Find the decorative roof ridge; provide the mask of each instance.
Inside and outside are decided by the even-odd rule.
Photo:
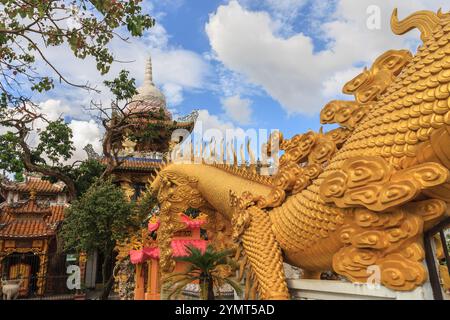
[[[65,184],[60,181],[53,183],[48,180],[43,179],[37,176],[27,176],[24,181],[18,181],[4,180],[0,182],[0,187],[6,190],[16,190],[21,189],[24,191],[29,188],[34,190],[34,191],[39,194],[44,192],[35,186],[29,186],[33,183],[39,183],[48,184],[50,188],[56,188],[55,192],[63,192],[64,190]]]
[[[31,213],[47,213],[51,212],[50,206],[51,208],[51,206],[49,202],[42,202],[36,201],[36,197],[30,197],[30,199],[24,201],[20,201],[11,203],[8,203],[6,207],[6,211],[8,211],[8,213],[24,213],[22,212]],[[31,209],[28,211],[23,211],[26,209]]]
[[[149,158],[145,157],[137,157],[131,156],[129,157],[125,156],[119,156],[118,158],[122,160],[122,159],[127,160],[143,161],[154,162],[162,162],[162,159]]]

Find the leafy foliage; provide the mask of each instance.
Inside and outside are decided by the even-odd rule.
[[[10,131],[0,136],[0,169],[17,174],[21,174],[24,168],[23,163],[20,159],[20,155],[18,145],[18,139],[16,135]]]
[[[102,174],[106,166],[95,159],[88,159],[83,161],[78,165],[67,165],[60,168],[74,183],[77,197],[83,195],[89,188]],[[44,179],[54,183],[58,182],[58,179],[53,177],[44,177]]]
[[[72,131],[62,118],[51,122],[38,106],[30,101],[27,97],[32,90],[43,92],[54,88],[55,80],[84,89],[95,89],[88,84],[77,84],[70,81],[57,69],[46,55],[44,48],[68,46],[75,57],[80,59],[93,58],[96,62],[96,67],[102,75],[107,73],[114,59],[109,49],[110,41],[115,38],[126,40],[124,34],[139,37],[148,29],[154,25],[154,20],[143,12],[142,0],[1,0],[0,8],[0,125],[9,131],[0,137],[0,168],[14,174],[20,179],[24,171],[38,172],[48,179],[64,181],[71,198],[83,193],[93,178],[98,175],[100,167],[89,163],[78,167],[66,164],[73,154]],[[117,99],[130,98],[135,92],[134,79],[128,80],[128,72],[121,72],[119,78],[111,82],[111,89],[117,95]],[[47,64],[54,73],[44,74],[35,69],[43,63]],[[119,133],[121,128],[105,128]],[[108,163],[109,174],[114,166]],[[39,141],[37,147],[29,140]],[[112,144],[112,138],[105,142]],[[111,153],[104,156],[110,157]]]
[[[114,59],[108,47],[111,40],[116,36],[125,39],[119,35],[120,29],[126,29],[134,37],[142,36],[143,32],[154,25],[154,20],[149,15],[142,13],[141,0],[2,0],[0,4],[0,45],[1,51],[0,64],[3,75],[1,82],[1,90],[9,95],[17,93],[23,82],[29,82],[32,89],[40,92],[49,90],[54,87],[54,80],[52,76],[36,74],[33,69],[38,60],[42,60],[53,70],[60,81],[73,85],[48,59],[45,52],[42,48],[68,45],[75,57],[82,59],[89,57],[95,58],[97,68],[101,74],[107,73]],[[76,85],[82,87],[88,87],[88,85]]]
[[[75,149],[72,141],[73,133],[70,127],[65,123],[63,119],[58,119],[58,120],[49,122],[45,129],[39,134],[40,141],[38,145],[35,150],[37,156],[41,158],[46,157],[52,161],[56,165],[61,159],[66,160],[70,159]]]
[[[110,90],[114,95],[118,101],[125,100],[129,100],[138,93],[136,89],[135,82],[134,78],[129,79],[129,71],[121,70],[118,77],[112,81],[104,81],[104,83]]]
[[[78,199],[74,200],[70,207],[67,208],[66,215],[62,228],[62,235],[65,242],[65,248],[68,250],[91,252],[97,250],[108,255],[115,246],[116,241],[122,241],[128,236],[128,228],[133,225],[132,215],[134,204],[128,201],[121,188],[113,184],[110,180],[104,181],[98,180]]]
[[[98,161],[94,159],[90,159],[82,162],[81,165],[72,170],[71,174],[74,180],[78,196],[82,196],[96,180],[100,177],[106,167]]]
[[[152,209],[158,204],[156,196],[153,193],[149,192],[145,192],[140,198],[137,203],[135,209],[135,219],[143,225],[141,226],[145,226],[151,216]]]
[[[49,121],[46,127],[41,131],[33,131],[33,125],[37,120],[42,119],[42,115],[28,111],[16,112],[23,118],[17,121],[15,117],[7,118],[0,118],[0,125],[9,129],[11,130],[0,136],[0,168],[9,172],[14,173],[19,176],[23,173],[27,163],[32,166],[40,166],[46,169],[56,167],[62,172],[68,168],[64,163],[71,158],[75,149],[72,140],[73,134],[71,128],[61,119],[54,121]],[[27,140],[31,134],[35,135],[39,138],[39,142],[37,146],[33,147],[29,145]]]
[[[229,277],[221,274],[217,269],[221,266],[226,266],[228,263],[227,257],[231,254],[231,250],[215,251],[212,245],[208,245],[204,253],[193,246],[188,246],[187,248],[189,255],[185,257],[174,258],[178,261],[181,261],[189,263],[188,269],[182,273],[176,273],[169,275],[166,279],[166,285],[171,286],[171,291],[169,295],[169,299],[180,295],[182,291],[187,285],[198,281],[200,285],[200,293],[203,300],[210,299],[208,300],[214,299],[213,286],[217,286],[218,287],[225,283],[229,284],[239,295],[242,290],[239,284]]]
[[[129,234],[130,228],[137,227],[132,216],[135,204],[128,201],[122,189],[114,184],[109,180],[104,181],[99,179],[93,184],[89,188],[82,196],[74,201],[71,206],[66,209],[66,216],[60,233],[64,242],[64,246],[65,250],[90,253],[96,250],[104,255],[104,260],[102,265],[103,287],[102,299],[107,299],[110,291],[114,283],[114,278],[112,273],[108,274],[108,266],[113,262],[114,250],[117,242],[125,241]]]

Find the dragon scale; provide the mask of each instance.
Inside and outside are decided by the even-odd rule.
[[[370,275],[368,268],[375,265],[380,268],[382,284],[396,290],[412,290],[426,281],[427,275],[423,262],[422,232],[445,217],[449,197],[450,141],[450,14],[420,11],[399,22],[395,10],[391,20],[392,30],[398,35],[417,27],[421,32],[423,44],[414,56],[405,50],[391,50],[380,56],[371,67],[346,84],[344,92],[355,96],[355,101],[331,101],[321,113],[321,123],[339,123],[341,127],[329,133],[309,133],[280,141],[285,154],[281,159],[280,173],[271,180],[225,165],[187,164],[170,164],[163,168],[152,184],[153,190],[159,191],[159,202],[177,204],[170,199],[169,189],[189,185],[188,191],[202,199],[198,206],[223,215],[232,223],[236,240],[241,243],[261,298],[288,298],[282,267],[283,260],[302,268],[310,275],[331,269],[355,282],[364,282]]]

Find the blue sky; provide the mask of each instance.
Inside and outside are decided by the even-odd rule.
[[[441,7],[448,11],[450,7],[447,1],[437,0],[254,0],[144,0],[144,9],[156,18],[157,24],[141,38],[125,43],[118,41],[112,42],[111,49],[118,59],[132,61],[125,64],[115,64],[106,78],[112,78],[122,69],[128,69],[141,85],[146,56],[152,54],[155,82],[167,97],[169,109],[176,115],[184,115],[195,109],[202,109],[200,118],[206,128],[280,129],[286,137],[312,129],[320,129],[319,112],[326,103],[334,99],[353,99],[340,93],[343,85],[355,76],[378,56],[389,49],[409,49],[414,52],[420,41],[416,31],[400,36],[393,35],[389,26],[390,16],[394,7],[398,7],[400,19],[418,10],[428,9],[436,11]],[[92,143],[96,149],[100,149],[101,128],[83,108],[93,99],[107,102],[110,96],[105,91],[100,95],[87,94],[65,86],[59,86],[52,93],[39,98],[43,109],[54,116],[61,115],[66,117],[74,130],[77,157],[83,157],[82,147],[87,143]],[[103,80],[96,72],[92,61],[72,60],[64,49],[49,50],[50,58],[75,80],[101,84]],[[375,7],[378,25],[369,29],[367,22]]]
[[[227,3],[226,1],[210,0],[206,1],[194,0],[192,1],[174,1],[179,4],[169,4],[163,1],[155,3],[154,8],[155,12],[164,12],[163,16],[157,20],[157,23],[163,25],[167,32],[171,36],[170,41],[172,45],[181,47],[202,54],[208,53],[211,49],[209,39],[204,27],[208,23],[210,14],[214,14],[218,7]],[[244,128],[254,128],[281,129],[288,136],[310,129],[317,130],[320,126],[318,114],[312,115],[289,115],[283,111],[278,102],[260,88],[251,91],[254,94],[242,95],[242,98],[251,100],[251,106],[253,110],[250,124],[236,122],[237,126]],[[207,109],[211,114],[223,114],[221,99],[225,98],[221,93],[207,90],[200,90],[193,92],[187,92],[182,103],[177,108],[181,114],[186,114],[192,109]],[[292,20],[292,32],[305,32],[308,28],[299,15],[298,19]],[[253,10],[265,10],[269,8],[261,0],[260,3],[251,3],[246,7]],[[317,44],[316,49],[321,50],[325,44],[318,39],[314,42]],[[220,61],[210,61],[214,68],[220,68]],[[306,15],[311,8],[308,4],[300,14]],[[213,82],[216,74],[213,69],[211,76]],[[223,115],[224,121],[229,120],[234,121]]]

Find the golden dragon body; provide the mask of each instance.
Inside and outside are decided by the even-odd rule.
[[[242,245],[243,263],[249,267],[249,279],[254,280],[249,291],[263,299],[280,299],[289,297],[283,270],[283,260],[308,271],[309,275],[331,269],[353,281],[364,282],[370,275],[369,269],[375,266],[379,268],[382,284],[396,290],[412,290],[426,281],[427,275],[424,267],[423,232],[446,215],[447,203],[450,199],[449,169],[450,165],[450,15],[439,12],[420,11],[399,22],[395,10],[390,23],[395,34],[402,34],[414,28],[420,29],[423,44],[414,56],[406,50],[391,50],[380,56],[373,65],[345,85],[343,92],[354,95],[356,101],[331,101],[321,112],[321,123],[339,123],[341,127],[326,133],[306,133],[286,140],[276,135],[284,151],[278,173],[270,178],[257,176],[252,169],[241,169],[220,164],[169,164],[162,168],[152,185],[161,205],[161,226],[158,241],[161,247],[161,267],[166,273],[172,266],[170,244],[171,234],[177,229],[174,214],[189,207],[199,208],[212,215],[218,215],[231,222],[234,239]]]

